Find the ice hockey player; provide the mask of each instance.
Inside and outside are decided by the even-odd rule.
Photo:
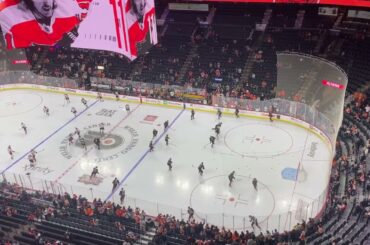
[[[273,122],[273,118],[272,120],[273,116],[271,109],[268,114],[268,115],[270,122]]]
[[[189,220],[193,218],[194,214],[194,209],[189,206],[187,211],[189,216],[188,219]]]
[[[98,150],[100,150],[100,138],[94,138],[94,140],[93,141],[96,146],[97,146]]]
[[[221,128],[222,124],[222,122],[220,122],[216,124],[215,127],[215,128],[219,127],[217,128]]]
[[[115,178],[112,183],[113,185],[112,192],[117,188],[120,182],[119,181],[116,177]]]
[[[169,122],[167,119],[164,123],[164,132],[166,130],[169,124]]]
[[[113,94],[115,94],[116,100],[117,101],[119,101],[119,93],[117,91]]]
[[[91,174],[90,179],[95,178],[98,173],[99,173],[98,168],[96,165],[93,169]]]
[[[49,108],[45,106],[43,108],[44,113],[48,116],[50,115],[49,112]]]
[[[220,109],[217,109],[217,113],[218,119],[221,119],[222,115],[222,113]]]
[[[220,127],[215,127],[216,138],[217,137],[218,139],[220,132]]]
[[[81,98],[81,101],[84,106],[85,104],[86,109],[88,107],[87,104],[87,100],[85,98]]]
[[[37,153],[33,148],[30,153],[32,156],[35,163],[36,161],[36,155]]]
[[[97,98],[101,103],[103,100],[103,98],[101,93],[99,91],[97,94]]]
[[[213,148],[215,141],[216,138],[214,136],[210,136],[209,140],[210,140],[211,147]]]
[[[30,167],[31,165],[33,167],[35,164],[35,160],[32,154],[30,152],[28,155],[28,159],[30,163]]]
[[[252,228],[254,229],[252,230],[256,229],[253,227],[256,226],[260,229],[261,229],[258,223],[258,222],[257,218],[251,215],[249,215],[250,220]]]
[[[68,137],[68,139],[69,145],[73,144],[73,139],[74,141],[73,135],[71,132]]]
[[[68,94],[64,94],[64,97],[67,104],[71,103],[70,102],[70,99]]]
[[[27,129],[26,125],[22,122],[21,125],[21,127],[24,131],[26,135],[27,133]]]
[[[157,136],[158,132],[156,129],[153,129],[153,138],[155,138]]]
[[[105,127],[104,128],[104,123],[100,123],[99,126],[101,136],[102,135],[104,135],[104,131]]]
[[[75,130],[75,134],[78,135],[79,139],[81,137],[80,132],[80,131],[76,126]]]
[[[168,168],[169,166],[169,171],[172,171],[172,163],[173,163],[171,158],[169,158],[169,160],[167,162]]]
[[[81,145],[84,149],[86,152],[87,148],[86,143],[84,138],[82,137],[80,137],[79,140]]]
[[[154,142],[150,141],[149,146],[149,150],[151,153],[154,149],[153,143]]]
[[[195,113],[194,109],[191,109],[191,120],[195,119]]]
[[[275,110],[274,106],[271,106],[271,107],[268,114],[270,122],[273,122],[273,118],[272,120],[273,117],[273,114]]]
[[[125,197],[125,191],[122,187],[119,193],[120,198],[120,202],[122,206],[123,205]]]
[[[125,107],[127,113],[131,112],[130,111],[130,107],[129,104],[126,104]]]
[[[228,177],[229,181],[229,187],[231,187],[232,183],[235,179],[235,171],[232,171],[229,175]]]
[[[169,136],[170,135],[166,134],[165,139],[166,144],[168,147],[169,141]]]
[[[10,145],[9,145],[7,149],[9,154],[11,158],[12,161],[14,159],[14,155],[15,151],[12,149]]]
[[[252,183],[255,190],[257,191],[257,184],[258,182],[256,178],[253,178]]]
[[[216,124],[214,128],[213,128],[215,131],[217,137],[217,139],[220,133],[220,129],[222,125],[222,122],[221,122],[217,124]]]
[[[235,114],[236,118],[239,118],[239,110],[237,106],[235,109]]]
[[[201,162],[201,163],[198,167],[198,172],[202,177],[203,173],[203,172],[205,168],[203,162]]]
[[[76,118],[77,114],[77,111],[74,106],[73,108],[72,106],[71,111],[74,115]]]

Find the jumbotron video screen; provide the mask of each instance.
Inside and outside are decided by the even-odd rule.
[[[111,51],[122,54],[133,60],[141,54],[146,52],[151,46],[157,43],[156,19],[155,15],[154,0],[4,0],[0,2],[0,23],[6,43],[7,49],[23,48],[35,45],[58,46],[68,46],[78,48],[84,48]]]

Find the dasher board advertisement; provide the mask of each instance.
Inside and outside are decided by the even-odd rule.
[[[112,51],[122,54],[133,60],[141,54],[146,52],[151,46],[157,43],[157,36],[154,0],[4,0],[0,1],[0,23],[6,43],[7,49],[23,48],[35,45],[58,46],[64,46]]]

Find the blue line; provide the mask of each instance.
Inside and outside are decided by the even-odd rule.
[[[119,183],[117,187],[111,192],[105,200],[106,201],[108,201],[114,194],[119,188],[127,179],[132,173],[141,163],[148,154],[150,152],[149,148],[140,158],[130,170]],[[154,147],[165,134],[173,125],[175,123],[185,110],[183,109],[175,118],[170,124],[165,131],[163,131],[161,135],[154,141],[153,145]]]
[[[31,150],[27,151],[26,153],[16,160],[3,170],[2,171],[0,174],[1,175],[3,174],[12,167],[19,162],[31,152],[32,149],[36,149],[38,147],[44,143],[57,133],[66,126],[77,118],[90,108],[95,105],[98,101],[97,99],[96,101],[87,107],[76,116],[71,119],[56,130],[46,138],[39,143],[35,146],[31,148]]]

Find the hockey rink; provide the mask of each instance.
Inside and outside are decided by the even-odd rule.
[[[331,153],[328,147],[319,137],[302,128],[289,123],[244,117],[223,116],[220,121],[215,114],[196,111],[194,120],[190,120],[190,111],[142,104],[129,104],[132,112],[126,113],[125,103],[111,100],[98,101],[93,98],[86,98],[88,102],[87,108],[80,102],[81,97],[70,95],[71,104],[65,102],[63,94],[40,92],[29,90],[8,90],[0,93],[0,172],[9,179],[16,173],[26,177],[19,179],[15,177],[21,184],[34,189],[48,188],[46,181],[56,184],[52,188],[72,193],[81,194],[89,198],[98,198],[119,202],[119,190],[123,187],[126,192],[125,205],[137,206],[154,215],[159,213],[172,214],[179,218],[187,219],[186,209],[189,205],[194,208],[197,219],[203,219],[212,224],[238,229],[250,229],[248,214],[258,218],[262,230],[273,229],[285,230],[293,226],[304,217],[314,217],[320,210],[324,202],[310,205],[321,196],[327,187],[331,166]],[[68,135],[78,127],[87,144],[87,151],[82,148],[74,134],[74,144],[68,144]],[[221,133],[212,149],[208,138],[215,134],[213,128],[218,122],[222,122]],[[105,133],[101,138],[102,145],[99,151],[91,140],[100,136],[98,123],[105,123]],[[32,167],[27,158],[30,149],[36,149],[36,165]],[[149,143],[152,139],[152,129],[158,129],[158,136],[153,139],[154,151],[149,153]],[[116,176],[121,181],[116,193],[112,193],[112,181]],[[236,179],[230,188],[227,177],[232,171],[236,171]],[[199,176],[197,166],[204,161],[205,168],[203,176]],[[99,170],[97,177],[90,179],[91,170],[97,165]],[[8,144],[12,146],[15,153],[13,161],[7,151]],[[167,164],[169,157],[173,162],[173,170],[169,171]],[[50,116],[44,115],[43,106],[50,108]],[[252,178],[258,179],[257,191],[253,187]],[[21,127],[22,121],[27,126],[28,132],[26,135]],[[163,122],[169,120],[169,128],[164,132]],[[164,142],[166,133],[170,138],[168,147]],[[78,112],[76,117],[71,113],[72,105]],[[299,209],[299,212],[289,213]]]

